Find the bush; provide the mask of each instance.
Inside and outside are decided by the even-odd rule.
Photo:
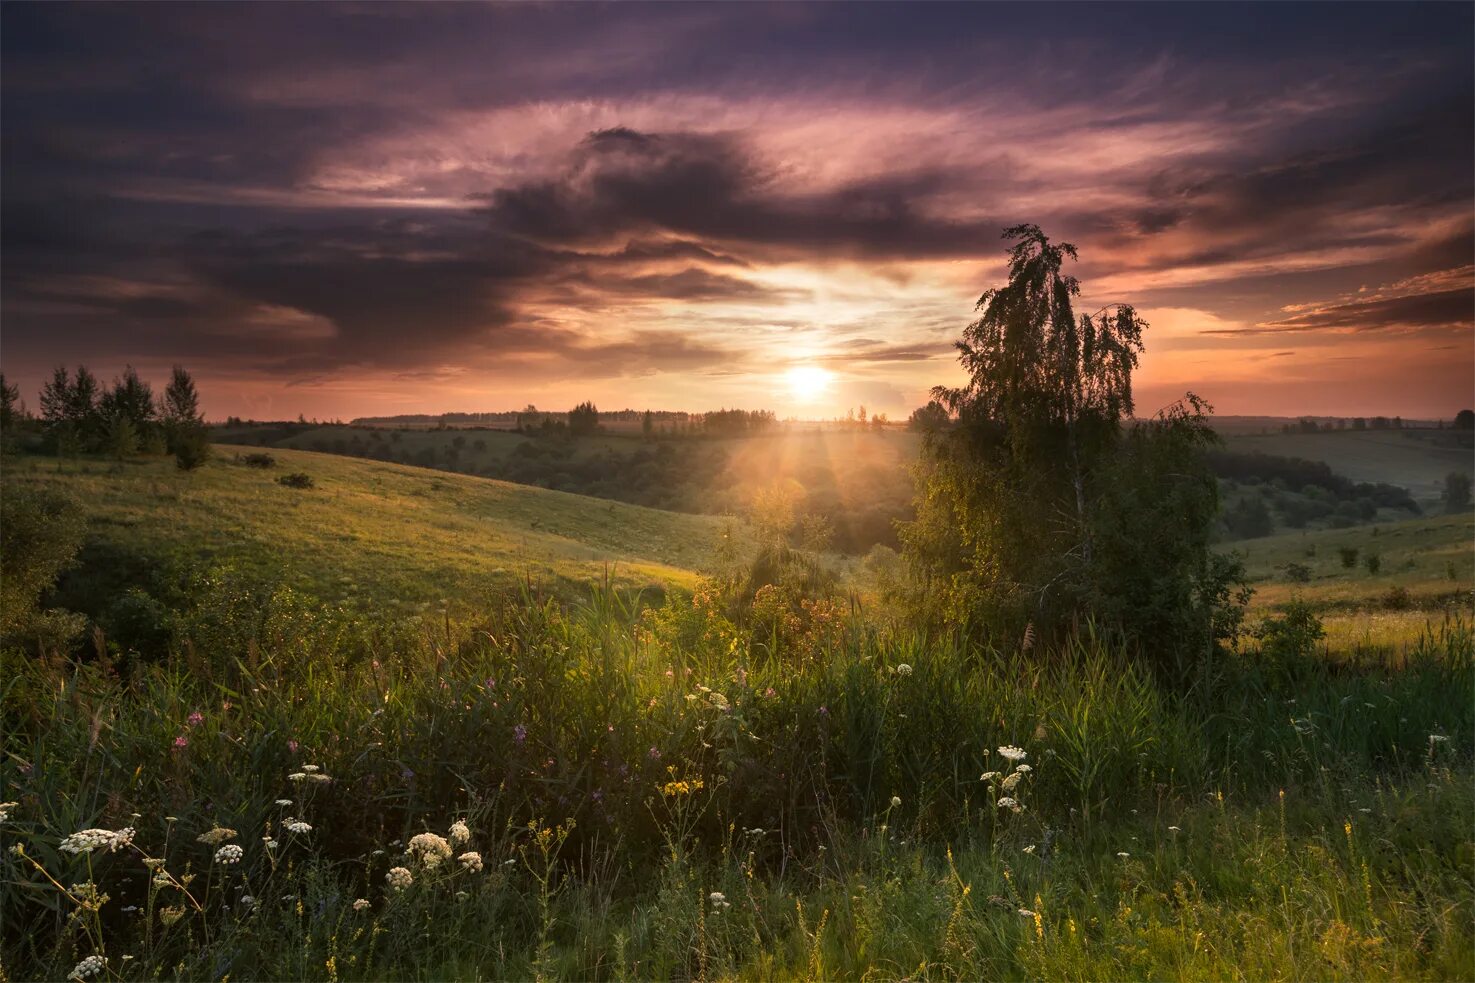
[[[1338,552],[1341,562],[1343,568],[1348,569],[1355,568],[1358,559],[1359,551],[1357,547],[1339,547]]]
[[[191,471],[203,466],[208,460],[211,454],[211,447],[207,432],[202,428],[191,428],[188,430],[177,434],[174,441],[174,453],[177,467],[182,470]]]
[[[1375,553],[1368,553],[1364,558],[1364,565],[1369,574],[1375,575],[1379,573],[1381,566],[1381,560],[1379,555]]]
[[[40,635],[59,642],[58,635],[70,635],[82,627],[75,618],[58,620],[58,616],[44,614],[39,610],[41,595],[54,585],[60,572],[71,563],[81,545],[85,526],[80,508],[74,500],[58,493],[11,487],[0,498],[0,638],[31,641]]]
[[[301,472],[296,472],[280,476],[277,480],[278,483],[286,487],[301,489],[312,489],[315,485],[313,478],[308,474]]]
[[[1315,654],[1316,645],[1326,634],[1321,621],[1309,604],[1298,599],[1290,602],[1282,607],[1280,615],[1265,618],[1253,633],[1260,641],[1262,654],[1279,663],[1285,663],[1308,659]]]
[[[276,463],[275,459],[271,454],[263,452],[258,452],[245,455],[241,460],[244,466],[261,469],[269,469],[274,467]]]
[[[1400,584],[1389,589],[1381,598],[1381,603],[1384,608],[1391,610],[1406,610],[1412,606],[1412,599],[1408,589]]]
[[[1307,565],[1296,562],[1292,562],[1285,565],[1285,572],[1288,580],[1297,583],[1305,583],[1310,581],[1311,577],[1311,569]]]

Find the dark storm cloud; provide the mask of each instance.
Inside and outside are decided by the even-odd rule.
[[[905,264],[998,263],[1000,226],[1031,220],[1083,247],[1082,277],[1111,276],[1130,299],[1241,313],[1252,331],[1376,330],[1470,323],[1468,290],[1317,305],[1271,319],[1295,277],[1320,277],[1312,296],[1463,266],[1472,256],[1471,8],[1460,6],[1359,6],[1245,5],[1069,7],[833,5],[10,5],[4,6],[0,234],[7,368],[35,375],[55,357],[191,359],[313,379],[340,368],[431,372],[450,362],[589,377],[745,365],[736,339],[757,326],[808,328],[804,317],[746,310],[823,303],[865,276],[901,297],[913,279]],[[945,356],[940,328],[967,320],[972,284],[957,303],[856,315],[851,324],[886,324],[885,343],[821,346],[830,361],[900,366]],[[793,272],[844,267],[850,279],[827,293]],[[690,323],[627,321],[663,303],[679,305]]]
[[[1252,329],[1207,332],[1216,334],[1321,331],[1349,331],[1360,332],[1439,327],[1458,327],[1468,325],[1475,319],[1475,288],[1462,287],[1435,292],[1367,301],[1343,303],[1299,312],[1290,317],[1262,324]]]

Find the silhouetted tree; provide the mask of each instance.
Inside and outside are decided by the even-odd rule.
[[[908,421],[908,429],[922,433],[938,431],[946,427],[950,421],[949,414],[946,407],[935,399],[930,401],[924,406],[912,411]]]
[[[598,410],[592,402],[587,401],[580,404],[568,413],[568,429],[574,436],[583,436],[595,433],[598,429]]]
[[[1454,419],[1454,428],[1460,430],[1470,430],[1475,429],[1475,410],[1463,409],[1457,413]]]
[[[907,557],[920,580],[918,598],[929,612],[948,620],[977,620],[1014,638],[1031,621],[1041,631],[1062,627],[1077,615],[1092,614],[1133,642],[1176,638],[1202,651],[1236,629],[1242,604],[1238,568],[1209,549],[1218,510],[1217,483],[1204,454],[1218,439],[1207,423],[1208,406],[1194,395],[1123,434],[1133,409],[1131,382],[1146,326],[1130,305],[1116,304],[1077,318],[1072,305],[1080,284],[1062,268],[1077,252],[1069,243],[1054,244],[1034,225],[1022,225],[1004,232],[1011,241],[1008,283],[984,293],[976,306],[982,316],[967,327],[956,347],[969,380],[960,388],[937,387],[933,396],[957,417],[954,427],[926,435],[918,475],[917,518],[899,529]]]

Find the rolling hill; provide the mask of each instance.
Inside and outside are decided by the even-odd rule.
[[[275,468],[249,468],[239,459],[248,448],[217,446],[215,457],[199,472],[179,472],[171,459],[135,460],[120,465],[99,461],[63,462],[23,455],[6,461],[4,489],[38,485],[67,492],[83,503],[90,542],[114,543],[159,562],[220,563],[301,589],[326,600],[409,611],[437,602],[472,603],[486,591],[528,579],[567,594],[609,577],[613,586],[630,589],[690,586],[713,565],[724,536],[738,525],[719,517],[682,515],[499,481],[328,454],[274,449]],[[277,477],[294,471],[312,476],[314,488],[283,487]]]

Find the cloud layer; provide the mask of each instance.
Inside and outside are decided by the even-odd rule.
[[[947,347],[1002,268],[999,229],[1026,220],[1079,244],[1086,303],[1133,301],[1150,319],[1144,405],[1193,387],[1230,413],[1375,412],[1447,416],[1471,400],[1475,174],[1470,8],[1356,5],[1330,20],[1306,6],[1081,7],[1065,22],[1051,8],[755,5],[497,6],[13,5],[3,8],[3,366],[30,394],[54,361],[85,359],[105,372],[185,361],[203,378],[210,413],[337,415],[547,405],[785,406],[780,374],[793,363],[821,363],[837,375],[832,413],[867,395],[894,415],[955,374]]]

